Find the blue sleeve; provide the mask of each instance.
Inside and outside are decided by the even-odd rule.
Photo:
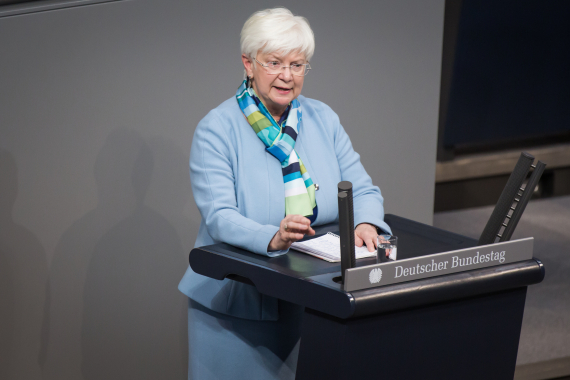
[[[237,206],[234,172],[232,168],[232,158],[236,154],[223,128],[220,127],[222,122],[215,111],[211,111],[199,124],[194,135],[190,155],[190,177],[194,198],[208,232],[214,240],[227,243],[259,254],[273,257],[288,252],[282,251],[268,252],[267,248],[271,240],[278,230],[279,226],[263,225],[242,215]]]
[[[353,198],[355,227],[359,224],[364,223],[368,223],[376,226],[385,232],[391,234],[391,229],[384,221],[383,197],[378,186],[374,186],[370,177],[364,168],[360,160],[360,155],[354,151],[349,137],[340,123],[338,116],[331,109],[332,119],[332,125],[334,126],[335,142],[335,150],[341,173],[341,179],[345,181],[350,181],[353,185]]]

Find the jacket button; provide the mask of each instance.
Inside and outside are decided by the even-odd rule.
[[[319,185],[315,183],[314,186],[315,184],[315,191],[318,191],[319,189]]]

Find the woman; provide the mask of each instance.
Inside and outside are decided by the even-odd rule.
[[[378,228],[389,233],[390,229],[383,220],[383,201],[379,188],[372,184],[335,113],[323,103],[300,95],[314,49],[314,37],[307,21],[283,8],[255,12],[246,22],[241,33],[242,60],[247,78],[238,89],[236,95],[213,110],[199,123],[193,138],[190,159],[190,171],[193,193],[202,218],[195,247],[224,242],[270,257],[286,254],[291,244],[314,232],[311,226],[338,221],[337,183],[345,179],[353,183],[355,231],[355,243],[374,251]],[[201,276],[188,269],[178,288],[189,297],[189,379],[293,379],[295,375],[302,308],[258,293],[255,287],[228,279],[220,281]]]

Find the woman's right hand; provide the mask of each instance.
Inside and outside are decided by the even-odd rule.
[[[300,215],[288,215],[281,221],[279,229],[270,242],[268,247],[268,251],[286,250],[290,247],[292,243],[301,240],[306,235],[312,236],[315,235],[315,231],[311,228],[309,219]]]

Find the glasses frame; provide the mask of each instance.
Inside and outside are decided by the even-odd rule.
[[[305,66],[305,67],[304,71],[300,74],[298,74],[294,73],[292,69],[291,70],[292,65],[288,66],[280,66],[280,72],[273,73],[269,73],[270,69],[267,65],[262,63],[255,58],[254,59],[259,65],[267,70],[269,74],[274,75],[279,75],[284,69],[289,68],[290,71],[292,75],[297,76],[306,76],[311,69],[310,63],[301,64],[299,65]]]

